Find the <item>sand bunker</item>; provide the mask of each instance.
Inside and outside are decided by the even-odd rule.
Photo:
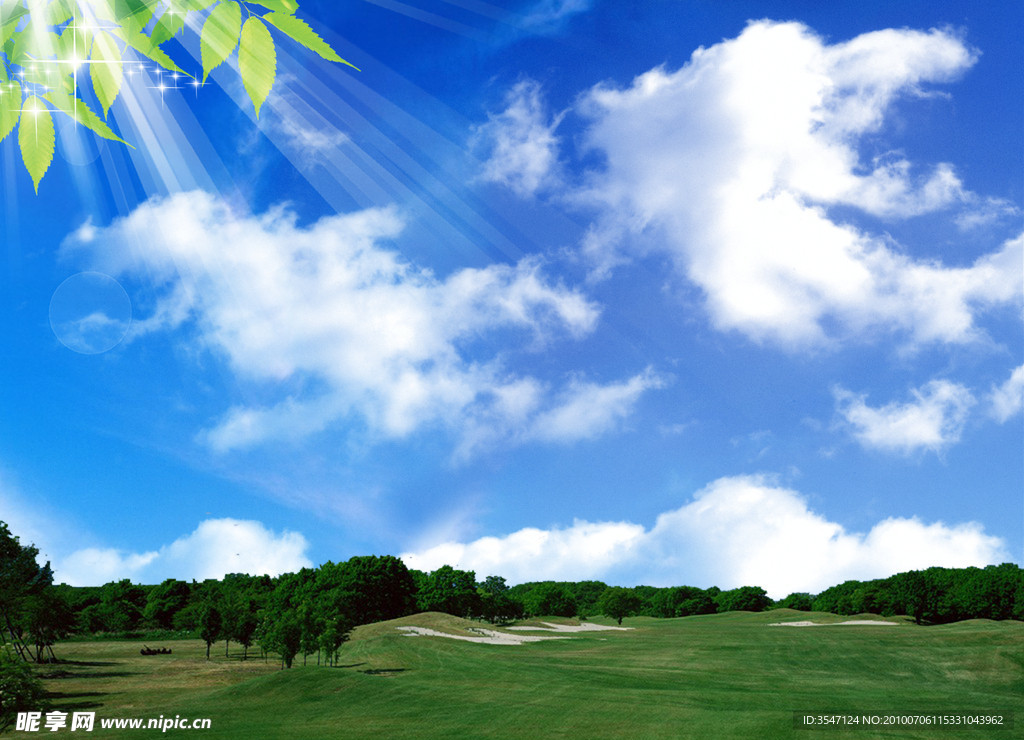
[[[509,630],[526,631],[572,632],[606,631],[607,630],[629,630],[634,629],[629,627],[607,626],[590,623],[583,623],[579,625],[567,625],[544,622],[541,623],[549,626],[545,627],[521,626],[508,627]]]
[[[479,633],[480,636],[471,636],[457,635],[427,628],[412,626],[400,626],[395,629],[405,632],[407,636],[413,637],[420,636],[433,636],[484,644],[507,645],[520,645],[524,643],[555,639],[571,639],[566,637],[514,635],[502,632],[480,628],[469,628],[474,632]]]
[[[848,620],[843,622],[831,623],[817,623],[809,621],[800,621],[772,623],[767,626],[807,627],[816,626],[862,625],[878,625],[895,626],[900,623],[895,622],[875,620]]]

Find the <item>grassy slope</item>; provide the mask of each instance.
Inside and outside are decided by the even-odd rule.
[[[185,658],[175,643],[175,662],[138,656],[137,646],[117,643],[64,646],[63,657],[115,665],[66,667],[82,677],[51,681],[50,690],[98,695],[54,700],[59,709],[79,702],[97,704],[98,716],[166,716],[213,717],[213,730],[201,733],[206,738],[699,738],[836,737],[837,731],[794,731],[792,710],[837,712],[1020,710],[1024,688],[1024,624],[975,620],[950,626],[767,628],[768,622],[790,620],[840,621],[829,616],[783,611],[760,614],[739,613],[671,620],[626,619],[635,631],[582,633],[575,639],[511,646],[482,645],[438,638],[402,636],[393,627],[410,623],[460,634],[475,624],[436,613],[362,627],[342,650],[342,667],[271,670],[276,664],[222,659],[205,664],[201,642],[189,649],[195,657]],[[936,738],[934,731],[855,731],[856,738]],[[945,730],[941,737],[1024,737],[1022,731]]]

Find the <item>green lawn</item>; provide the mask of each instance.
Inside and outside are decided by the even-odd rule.
[[[841,621],[834,616],[781,610],[760,614],[737,613],[669,620],[638,618],[623,621],[634,631],[581,633],[573,639],[509,646],[476,644],[439,638],[402,636],[394,626],[409,624],[462,633],[475,624],[433,613],[360,628],[342,650],[341,667],[298,666],[283,672],[277,663],[224,657],[223,643],[214,647],[215,660],[205,662],[202,642],[173,642],[174,655],[141,657],[136,642],[67,643],[58,647],[58,656],[72,662],[51,669],[65,674],[47,682],[56,709],[97,711],[97,718],[176,716],[212,718],[211,731],[169,731],[167,735],[215,738],[550,738],[1011,738],[1024,737],[1024,723],[1017,729],[795,730],[793,710],[835,713],[1012,711],[1024,708],[1024,623],[976,620],[948,626],[921,627],[905,622],[896,627],[836,626],[806,628],[767,627],[770,622],[788,620]],[[156,736],[153,731],[100,731],[98,726],[88,737]]]

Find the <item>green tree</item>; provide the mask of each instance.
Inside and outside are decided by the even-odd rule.
[[[803,592],[794,592],[774,604],[772,608],[787,608],[802,611],[811,611],[813,604],[813,598],[809,593]]]
[[[352,619],[343,614],[336,614],[325,621],[324,627],[319,636],[319,645],[325,656],[325,662],[332,666],[336,664],[339,651],[343,643],[348,640],[350,631],[355,627]]]
[[[479,612],[479,598],[476,588],[475,572],[457,570],[448,565],[444,565],[430,574],[419,590],[416,603],[421,611],[439,611],[461,617],[470,616]]]
[[[918,571],[911,571],[899,574],[893,578],[896,593],[903,612],[908,615],[913,616],[915,623],[920,624],[930,615],[933,596],[928,580],[924,574]]]
[[[106,583],[100,588],[100,599],[97,609],[97,615],[100,622],[102,631],[123,633],[133,631],[139,627],[147,600],[146,591],[141,587],[131,583],[130,579]]]
[[[668,617],[682,617],[701,614],[709,614],[717,612],[717,605],[712,597],[719,592],[706,591],[697,587],[687,586],[681,586],[661,590],[660,594],[654,599],[654,612],[657,616]]]
[[[763,588],[750,586],[746,586],[721,592],[715,597],[719,612],[738,611],[751,611],[756,612],[763,611],[771,605],[771,600]]]
[[[549,582],[542,582],[533,585],[523,598],[523,602],[527,613],[533,616],[563,616],[568,617],[575,616],[578,612],[578,606],[574,597],[564,584]]]
[[[35,658],[30,647],[23,642],[21,630],[17,623],[26,599],[37,596],[52,587],[52,572],[48,562],[44,567],[37,563],[38,550],[33,546],[22,546],[18,537],[11,533],[6,523],[0,521],[0,622],[0,645],[9,638],[15,652],[24,660]]]
[[[21,617],[21,621],[28,638],[35,646],[36,662],[56,661],[51,647],[55,642],[68,636],[74,628],[75,619],[70,607],[62,594],[55,589],[50,588],[26,598]]]
[[[577,604],[577,611],[580,616],[591,616],[601,612],[597,602],[608,587],[604,582],[598,581],[582,581],[571,584],[571,590]]]
[[[825,590],[816,596],[813,602],[813,611],[829,612],[841,615],[851,615],[857,613],[854,607],[854,593],[864,585],[861,581],[849,580]]]
[[[416,584],[407,566],[398,558],[391,556],[356,556],[341,564],[326,563],[319,568],[317,575],[318,587],[325,591],[335,592],[334,601],[358,625],[398,618],[413,613],[416,608]]]
[[[174,616],[187,605],[190,594],[190,588],[188,583],[174,578],[168,578],[149,592],[143,614],[146,624],[153,627],[168,630],[174,628]]]
[[[261,643],[267,651],[277,652],[281,657],[286,668],[291,668],[295,657],[301,648],[302,634],[302,628],[300,622],[294,614],[288,613],[265,623],[263,633],[261,637]]]
[[[297,613],[299,623],[301,628],[300,649],[303,655],[303,665],[305,665],[307,656],[311,653],[317,651],[321,648],[320,640],[321,634],[326,625],[323,608],[318,609],[316,601],[308,600],[300,604]]]
[[[616,620],[620,626],[624,617],[635,615],[641,606],[641,599],[632,589],[619,587],[609,587],[602,593],[597,605],[603,614]]]
[[[243,652],[242,661],[246,660],[249,647],[253,644],[259,624],[258,609],[258,602],[252,594],[246,594],[243,598],[241,606],[232,625],[232,636],[234,640],[243,646]]]
[[[479,616],[493,623],[501,623],[522,617],[525,611],[521,602],[513,598],[504,578],[492,575],[487,577],[484,582],[478,585],[479,608]]]
[[[206,659],[210,660],[210,651],[212,644],[218,640],[221,636],[223,627],[223,619],[220,611],[211,599],[204,603],[200,609],[199,614],[199,621],[200,637],[206,642]]]

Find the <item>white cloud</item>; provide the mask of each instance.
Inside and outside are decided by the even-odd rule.
[[[592,4],[592,0],[540,0],[528,9],[520,22],[520,26],[526,30],[544,34],[558,32],[567,20],[573,16],[589,10]]]
[[[878,408],[867,406],[865,395],[856,395],[838,387],[835,391],[839,412],[852,429],[852,433],[863,446],[886,451],[908,454],[921,450],[939,452],[959,441],[969,410],[975,405],[975,398],[965,386],[943,380],[934,380],[912,391],[913,401],[905,403],[893,402]]]
[[[489,575],[500,575],[513,583],[538,580],[585,580],[615,568],[624,560],[632,558],[638,542],[645,535],[643,526],[624,522],[594,523],[576,520],[571,528],[546,530],[526,528],[502,537],[484,537],[466,544],[451,542],[440,544],[418,553],[405,553],[401,557],[410,568],[431,571],[445,564],[464,569],[473,569],[480,578]]]
[[[275,575],[313,566],[307,555],[309,544],[301,533],[285,531],[276,533],[257,521],[228,518],[210,519],[201,522],[194,531],[154,550],[135,552],[100,546],[83,546],[83,541],[95,541],[94,537],[77,522],[39,496],[32,498],[18,491],[0,469],[0,517],[23,545],[35,545],[39,551],[38,561],[42,564],[49,561],[53,569],[55,582],[81,586],[96,585],[125,578],[144,583],[157,583],[170,577],[186,580],[216,578],[232,572]]]
[[[501,113],[488,115],[488,122],[475,128],[472,145],[487,150],[487,158],[483,163],[479,180],[503,184],[521,196],[529,196],[544,188],[549,188],[559,182],[558,169],[559,144],[555,132],[563,115],[552,117],[546,110],[539,83],[529,80],[518,82],[506,95],[505,102],[506,107]]]
[[[566,444],[595,438],[610,431],[633,412],[635,405],[646,391],[664,387],[668,381],[649,369],[623,382],[604,384],[573,380],[560,393],[548,394],[545,388],[532,379],[511,383],[495,392],[492,407],[484,414],[468,421],[464,428],[461,443],[456,452],[456,459],[469,458],[477,449],[492,446],[501,440],[516,444],[535,442]],[[540,404],[547,399],[546,408]]]
[[[196,530],[155,551],[135,553],[108,548],[83,548],[54,561],[55,581],[78,585],[96,585],[125,578],[144,583],[158,583],[170,577],[186,580],[220,579],[227,573],[265,574],[274,576],[313,566],[306,553],[310,545],[300,533],[285,531],[277,535],[259,522],[224,518],[206,520],[200,523]]]
[[[83,250],[108,273],[134,275],[163,288],[156,313],[135,323],[134,334],[192,326],[202,344],[223,354],[239,376],[272,387],[286,380],[313,379],[323,390],[316,394],[280,391],[278,400],[267,407],[235,406],[204,437],[215,449],[225,450],[277,439],[295,439],[354,415],[364,420],[372,434],[398,439],[426,426],[439,425],[460,432],[486,423],[506,427],[510,438],[531,427],[533,419],[558,403],[557,390],[534,378],[516,376],[505,367],[504,357],[517,348],[536,352],[557,338],[579,339],[594,330],[599,309],[577,291],[545,279],[538,260],[457,271],[443,280],[405,262],[385,244],[402,230],[402,220],[390,209],[374,209],[324,218],[305,228],[296,224],[295,216],[281,207],[258,216],[239,214],[215,197],[195,191],[149,201],[105,229],[89,224],[68,240],[65,248]],[[611,417],[621,416],[626,402],[614,400],[620,386],[612,382],[607,393]]]
[[[664,387],[664,380],[650,370],[623,383],[604,385],[574,381],[564,393],[559,405],[538,415],[534,420],[527,437],[545,441],[569,442],[598,436],[613,427],[617,421],[629,415],[638,399],[646,390]]]
[[[599,278],[625,257],[632,237],[646,232],[650,237],[632,242],[669,253],[681,273],[702,289],[710,316],[718,328],[791,347],[821,344],[878,330],[903,332],[912,342],[968,342],[981,336],[975,316],[987,307],[1021,300],[1023,236],[965,266],[947,267],[932,259],[907,256],[887,238],[873,235],[830,215],[830,206],[848,206],[884,218],[905,218],[943,209],[982,207],[983,200],[964,189],[952,165],[945,163],[922,169],[895,152],[864,162],[860,150],[867,135],[882,137],[890,106],[899,96],[924,95],[923,85],[951,80],[974,64],[977,55],[949,31],[889,30],[865,34],[845,43],[828,45],[800,23],[751,22],[738,38],[696,51],[687,65],[675,72],[659,67],[639,76],[625,89],[602,84],[589,91],[577,110],[590,120],[583,141],[603,156],[607,166],[590,174],[573,199],[601,213],[583,243]]]
[[[998,422],[1003,423],[1020,413],[1024,407],[1024,364],[1013,370],[1009,378],[1000,386],[992,388],[989,397],[992,415]]]
[[[852,533],[810,510],[800,493],[777,486],[761,475],[720,478],[696,494],[692,502],[659,516],[651,529],[628,522],[591,523],[578,520],[568,529],[524,529],[502,537],[486,537],[467,543],[450,542],[401,557],[412,567],[430,571],[446,563],[477,571],[477,575],[501,574],[513,582],[544,579],[564,580],[601,579],[618,584],[718,586],[724,588],[758,584],[776,599],[794,591],[815,592],[849,579],[865,580],[932,566],[959,567],[988,565],[1008,558],[1004,541],[985,534],[980,524],[926,524],[915,518],[889,518],[877,523],[867,534]]]
[[[302,86],[300,82],[293,74],[278,75],[275,86],[275,92],[267,102],[274,114],[262,119],[263,133],[269,136],[282,151],[293,156],[293,160],[306,169],[333,159],[340,148],[350,141],[349,136],[330,123],[316,106],[305,100],[294,91]]]

